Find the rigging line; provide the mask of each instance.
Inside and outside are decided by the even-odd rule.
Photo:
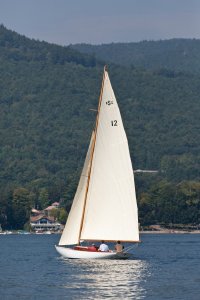
[[[130,250],[134,248],[138,247],[138,242],[137,244],[129,246],[130,247],[126,247],[123,251],[125,253],[126,253]]]
[[[83,212],[82,214],[80,228],[79,233],[78,242],[80,245],[80,239],[83,226],[84,217],[85,213],[86,206],[86,202],[89,188],[90,178],[92,168],[92,164],[93,160],[94,152],[96,141],[97,131],[99,120],[99,116],[102,100],[103,91],[105,79],[105,75],[107,70],[107,66],[105,66],[104,69],[102,84],[100,94],[98,106],[98,110],[97,114],[95,127],[94,134],[94,138],[93,142],[91,155],[90,164],[88,175],[87,185],[85,195],[83,208]]]

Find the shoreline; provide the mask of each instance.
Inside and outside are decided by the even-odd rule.
[[[190,224],[186,225],[180,224],[171,224],[171,226],[166,226],[154,224],[154,225],[145,226],[141,226],[139,231],[141,232],[139,233],[150,234],[200,234],[200,229],[198,225],[194,225],[196,226]]]
[[[200,230],[176,230],[164,229],[162,230],[143,230],[139,231],[139,234],[200,234]],[[0,235],[22,235],[20,234],[27,235],[40,235],[57,234],[62,234],[60,233],[49,233],[45,232],[41,233],[32,233],[34,232],[23,233],[8,231],[10,232],[0,232]]]
[[[191,231],[187,230],[171,230],[165,229],[167,230],[159,230],[161,231],[152,230],[140,231],[140,234],[200,234],[200,230],[195,230]]]

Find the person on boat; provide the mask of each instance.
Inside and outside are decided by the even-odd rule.
[[[115,245],[115,249],[117,253],[123,252],[124,247],[119,240],[118,242],[117,240],[117,244]]]
[[[107,244],[105,244],[105,243],[102,239],[102,242],[98,250],[99,251],[105,252],[109,251],[109,248]]]

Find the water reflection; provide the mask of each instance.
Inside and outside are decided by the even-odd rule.
[[[71,280],[64,286],[66,289],[70,289],[70,294],[73,294],[73,299],[100,299],[108,297],[118,299],[124,299],[128,298],[135,299],[142,299],[145,297],[144,282],[149,275],[148,266],[147,262],[140,260],[87,260],[89,261],[81,260],[63,260],[68,270],[71,269]]]

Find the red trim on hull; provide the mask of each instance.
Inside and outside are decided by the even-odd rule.
[[[89,247],[85,246],[76,246],[72,249],[75,250],[82,251],[97,252],[98,252],[98,247],[92,246],[87,246]]]

